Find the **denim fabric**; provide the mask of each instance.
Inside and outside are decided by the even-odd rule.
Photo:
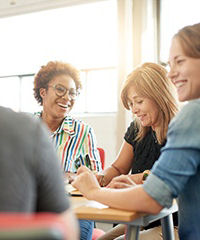
[[[172,121],[169,126],[166,145],[161,151],[161,155],[159,159],[155,164],[152,170],[152,176],[149,177],[144,185],[144,190],[164,207],[168,207],[171,205],[173,198],[178,198],[179,212],[179,234],[181,240],[194,240],[200,238],[200,229],[199,225],[200,219],[200,99],[189,102],[177,115]]]
[[[94,223],[93,221],[83,220],[79,220],[80,230],[80,240],[92,240],[92,234],[94,227]]]

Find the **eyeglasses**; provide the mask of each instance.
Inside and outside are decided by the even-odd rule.
[[[51,87],[53,88],[55,92],[58,97],[62,97],[65,96],[66,92],[67,93],[69,97],[73,100],[75,100],[78,96],[80,94],[79,91],[76,90],[72,88],[70,89],[65,88],[65,87],[60,84],[57,84],[53,86],[49,86],[47,87]]]

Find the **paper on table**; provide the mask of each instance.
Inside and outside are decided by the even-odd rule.
[[[84,206],[91,207],[101,209],[108,208],[108,206],[95,201],[90,201]]]
[[[78,189],[74,188],[71,184],[66,184],[65,186],[65,190],[68,190],[66,191],[70,193],[70,192]]]
[[[82,193],[80,192],[70,184],[66,184],[65,187],[65,189],[67,192],[68,193],[72,196],[82,196]]]

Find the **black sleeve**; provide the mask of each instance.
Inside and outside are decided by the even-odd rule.
[[[126,132],[124,138],[125,141],[133,146],[134,146],[136,135],[137,137],[137,131],[138,131],[136,126],[134,122],[134,121],[132,122],[131,123]]]
[[[37,207],[36,211],[41,212],[53,212],[60,213],[64,211],[69,208],[69,201],[65,192],[64,185],[64,180],[58,158],[53,145],[50,140],[48,133],[47,135],[47,130],[39,122],[35,134],[35,139],[34,160],[35,172],[37,179],[36,188],[37,186]]]

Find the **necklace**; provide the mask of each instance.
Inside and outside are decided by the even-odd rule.
[[[152,135],[155,143],[159,143],[158,142],[156,135],[156,132],[154,131],[152,131]]]

